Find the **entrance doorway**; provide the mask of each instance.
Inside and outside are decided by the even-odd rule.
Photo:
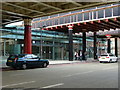
[[[52,47],[46,46],[45,47],[44,45],[42,54],[43,56],[42,55],[43,59],[52,59],[52,55],[53,51],[52,53]]]

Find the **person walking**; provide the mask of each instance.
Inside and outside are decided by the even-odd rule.
[[[79,56],[77,51],[76,50],[74,54],[75,60],[78,60]]]
[[[79,53],[79,60],[82,61],[82,51],[80,49],[78,55]]]

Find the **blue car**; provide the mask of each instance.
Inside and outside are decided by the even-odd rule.
[[[37,56],[33,54],[13,54],[15,55],[10,55],[7,60],[6,65],[11,67],[15,69],[24,69],[34,67],[41,67],[45,68],[49,65],[49,61],[47,60],[43,60],[41,59]]]

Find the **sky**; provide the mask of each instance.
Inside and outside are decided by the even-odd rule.
[[[19,21],[21,22],[17,22],[6,25],[7,26],[11,26],[22,25],[22,22],[24,21]]]

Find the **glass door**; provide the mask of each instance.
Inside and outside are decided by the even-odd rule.
[[[46,59],[52,59],[52,48],[53,47],[45,46],[43,48],[43,58]]]

